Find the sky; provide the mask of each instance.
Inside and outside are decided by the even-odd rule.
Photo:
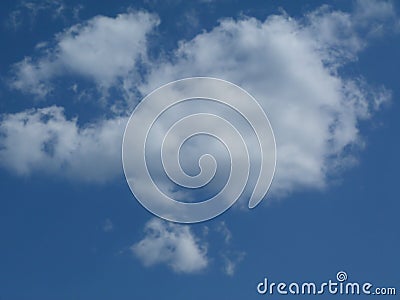
[[[396,299],[400,293],[400,205],[397,191],[400,144],[398,139],[400,106],[400,22],[398,2],[385,0],[343,1],[185,1],[173,0],[117,1],[5,1],[1,2],[0,109],[0,300],[46,299],[247,299],[293,297],[308,297],[303,295],[258,295],[257,284],[266,278],[275,282],[324,282],[335,279],[339,271],[346,272],[350,281],[371,282],[377,287],[396,287],[398,295],[386,297]],[[123,172],[121,153],[123,133],[129,117],[138,103],[153,90],[169,82],[193,76],[214,77],[229,81],[245,89],[258,101],[268,117],[275,135],[277,156],[276,172],[267,196],[255,209],[247,209],[247,203],[256,179],[251,175],[243,194],[229,210],[211,220],[189,225],[168,222],[148,212],[132,195]],[[217,183],[198,195],[162,182],[165,191],[184,201],[200,201],[202,197],[217,193],[230,167],[222,160]],[[185,149],[198,154],[212,152],[222,159],[225,153],[218,143],[200,138]],[[181,159],[188,173],[196,174],[197,164],[188,154]],[[198,108],[193,105],[176,111],[181,117]],[[214,113],[225,114],[221,107],[202,103]],[[320,299],[349,298],[353,296],[326,294]],[[254,140],[249,137],[248,145],[251,150]],[[249,161],[257,166],[257,158]],[[371,297],[360,294],[359,299]]]

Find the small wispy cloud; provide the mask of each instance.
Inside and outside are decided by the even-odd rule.
[[[226,253],[221,254],[221,256],[223,260],[223,271],[226,275],[231,276],[235,274],[237,266],[244,258],[246,254],[245,252],[235,251],[231,251]]]
[[[239,250],[231,243],[233,236],[225,221],[218,222],[210,226],[201,226],[201,235],[196,235],[190,225],[182,225],[161,220],[162,219],[154,218],[146,223],[144,230],[145,236],[139,241],[131,246],[130,249],[135,256],[147,267],[158,265],[166,265],[173,271],[179,273],[197,273],[206,269],[211,265],[222,270],[223,273],[229,276],[233,276],[239,264],[245,258],[246,252]],[[209,246],[215,240],[221,240],[224,242],[216,249],[210,249]]]
[[[165,264],[174,271],[180,273],[195,273],[205,269],[208,265],[207,248],[207,244],[202,241],[192,233],[192,231],[188,225],[180,225],[154,218],[145,225],[145,237],[137,243],[131,246],[132,253],[146,266],[151,266],[159,264]]]
[[[72,19],[76,21],[79,17],[79,12],[83,9],[82,5],[71,6],[67,4],[62,0],[45,0],[35,1],[23,0],[21,1],[16,1],[16,6],[14,10],[10,12],[10,13],[5,21],[5,26],[14,30],[18,30],[25,25],[32,27],[36,23],[36,19],[40,17],[44,14],[55,20],[57,19],[61,19],[65,21],[68,17],[72,17]]]
[[[214,230],[220,237],[218,238],[219,240],[221,236],[224,244],[220,246],[219,254],[221,267],[223,272],[224,273],[229,276],[233,276],[235,273],[239,264],[243,261],[246,255],[246,251],[237,250],[233,242],[233,235],[226,222],[227,221],[220,221],[215,225]]]
[[[217,225],[216,230],[216,231],[223,235],[224,242],[227,244],[229,244],[232,238],[232,234],[228,227],[227,226],[225,222],[226,221],[222,221]]]
[[[112,232],[114,229],[114,225],[110,219],[108,217],[104,222],[102,228],[104,232],[109,233],[107,232]]]

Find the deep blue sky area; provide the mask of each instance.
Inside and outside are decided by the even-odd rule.
[[[228,299],[293,298],[354,299],[353,295],[258,295],[256,286],[265,277],[274,282],[323,282],[336,279],[337,272],[346,271],[349,282],[372,282],[375,287],[396,287],[397,296],[378,296],[358,295],[356,299],[398,299],[400,292],[400,205],[398,193],[400,110],[400,33],[399,2],[365,0],[363,8],[386,7],[379,15],[363,14],[358,1],[329,1],[329,6],[313,30],[307,15],[321,8],[327,1],[127,1],[7,1],[0,3],[0,260],[0,300],[35,300]],[[321,136],[313,131],[300,133],[312,137],[317,145],[321,139],[338,141],[347,138],[340,150],[318,150],[303,162],[314,161],[320,171],[312,174],[314,167],[302,168],[303,163],[292,164],[284,149],[292,127],[279,127],[284,117],[273,115],[275,111],[267,111],[277,138],[278,173],[265,200],[253,210],[247,209],[246,198],[215,219],[193,225],[165,224],[141,206],[131,193],[122,171],[120,135],[110,133],[124,128],[127,116],[145,93],[147,83],[152,87],[187,75],[220,76],[243,85],[256,96],[262,95],[263,88],[240,79],[248,72],[259,81],[273,64],[262,56],[280,36],[287,49],[270,55],[281,55],[277,63],[285,65],[292,49],[291,38],[304,42],[313,51],[299,67],[282,69],[310,76],[318,69],[342,82],[354,82],[358,87],[359,96],[352,98],[347,91],[335,91],[337,124],[347,119],[353,131],[339,130],[337,136]],[[76,36],[86,31],[95,35],[105,28],[91,20],[101,15],[116,23],[118,14],[137,16],[137,11],[159,16],[160,24],[153,26],[132,51],[146,45],[141,62],[131,66],[128,74],[122,66],[115,69],[118,74],[109,86],[94,63],[93,71],[80,70],[73,60],[84,52],[69,57],[59,46],[69,28],[77,26]],[[64,109],[63,116],[49,124],[43,119],[29,120],[29,112],[55,105]],[[268,107],[293,107],[296,100],[287,103],[284,90],[305,91],[293,85],[285,87],[285,75],[276,74],[278,102]],[[324,127],[324,105],[311,101],[298,105],[313,114]],[[199,36],[210,41],[210,54],[201,60],[192,59],[190,55],[208,51],[193,41]],[[260,23],[244,33],[248,41],[241,34],[240,21],[256,18]],[[208,35],[226,18],[231,18],[234,29],[226,28],[213,36]],[[160,224],[169,235],[148,230],[152,221]],[[225,56],[212,60],[217,44],[222,42]],[[138,253],[136,244],[151,239],[146,253]],[[124,78],[133,78],[129,96],[123,88]],[[40,85],[52,88],[49,93],[38,95],[35,88]],[[264,28],[259,24],[272,15],[280,16]],[[24,58],[32,69],[28,75],[21,72]],[[296,22],[294,35],[287,34],[288,22]],[[369,105],[368,114],[354,112],[365,103]],[[80,47],[89,55],[94,55],[103,49],[96,49]],[[315,149],[303,146],[300,135],[298,144],[293,144],[294,149]],[[309,58],[320,59],[316,68],[304,69],[312,65]],[[182,43],[187,50],[183,55],[175,51]],[[344,22],[333,11],[349,15]],[[319,86],[319,74],[308,82]],[[249,39],[256,30],[265,30],[263,34]],[[310,87],[310,93],[330,93]],[[113,120],[120,120],[119,126],[107,125]],[[377,108],[378,95],[383,95],[382,104]],[[128,26],[117,30],[142,30]],[[77,148],[67,155],[69,144]],[[247,65],[242,68],[240,60],[244,56]],[[15,122],[12,116],[26,114]],[[46,135],[54,138],[39,143]],[[43,42],[48,43],[39,50],[37,45]],[[111,153],[102,157],[97,151]],[[161,68],[171,66],[170,73]],[[325,53],[333,62],[322,58]],[[102,127],[105,133],[97,136]]]

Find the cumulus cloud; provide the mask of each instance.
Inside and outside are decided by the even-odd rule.
[[[145,93],[166,82],[188,76],[213,76],[231,81],[245,88],[260,102],[270,119],[276,136],[278,158],[276,175],[272,187],[272,192],[276,195],[283,195],[295,189],[308,188],[322,188],[326,186],[329,176],[338,169],[344,168],[349,162],[354,161],[350,149],[363,143],[359,130],[359,121],[369,119],[379,103],[387,102],[391,95],[384,89],[375,89],[367,85],[362,78],[346,78],[340,74],[340,68],[346,63],[355,59],[366,43],[357,30],[361,25],[352,19],[352,14],[332,10],[328,7],[323,7],[311,13],[303,19],[293,19],[285,15],[270,16],[264,22],[253,18],[244,18],[240,20],[226,19],[211,31],[202,33],[189,41],[182,41],[173,58],[165,58],[153,66],[145,84],[139,87]],[[375,17],[374,12],[370,10],[361,20]],[[357,7],[354,15],[359,13]]]
[[[28,57],[14,65],[14,76],[10,83],[15,89],[31,93],[39,97],[45,97],[52,89],[51,80],[66,73],[83,76],[92,80],[103,90],[108,89],[119,77],[129,76],[136,76],[130,72],[135,70],[136,64],[142,59],[146,59],[147,43],[147,36],[159,21],[155,15],[145,12],[129,12],[113,18],[102,16],[95,17],[84,23],[73,26],[56,36],[54,47],[46,47],[42,50],[43,54],[37,58]]]
[[[67,120],[63,108],[56,106],[37,109],[33,109],[13,114],[3,115],[0,120],[0,165],[20,175],[28,175],[34,172],[40,172],[62,176],[78,180],[100,182],[106,181],[121,173],[120,154],[120,146],[124,127],[126,122],[125,118],[106,119],[96,123],[79,126],[76,118]]]
[[[185,225],[180,225],[164,221],[154,218],[147,223],[145,227],[145,237],[140,241],[131,247],[133,254],[146,266],[150,266],[158,264],[165,264],[174,271],[180,273],[192,273],[200,271],[206,268],[208,264],[207,249],[207,245],[201,242],[192,232],[189,226]]]
[[[50,83],[53,78],[67,73],[91,78],[102,90],[114,85],[120,77],[124,89],[131,91],[132,86],[143,95],[169,81],[189,76],[213,76],[231,81],[245,88],[258,100],[268,115],[275,133],[278,155],[277,170],[271,191],[278,196],[303,188],[323,188],[327,186],[330,175],[356,161],[352,149],[364,144],[359,128],[361,121],[370,119],[378,107],[390,99],[390,92],[382,88],[371,87],[360,77],[343,76],[340,68],[357,59],[359,52],[368,45],[371,34],[380,25],[385,26],[394,20],[396,15],[392,2],[357,1],[353,12],[342,12],[325,5],[307,14],[302,18],[291,18],[287,15],[273,15],[263,21],[250,17],[223,20],[212,30],[200,33],[191,40],[181,41],[175,52],[154,61],[147,60],[147,72],[139,76],[137,61],[146,56],[148,34],[159,22],[157,16],[144,12],[129,12],[113,18],[98,16],[85,23],[74,26],[56,36],[55,47],[45,48],[43,56],[26,58],[14,66],[13,87],[41,96],[47,95],[51,88]],[[74,120],[67,120],[63,114],[61,108],[51,107],[46,109],[29,111],[3,116],[1,127],[1,164],[20,174],[27,174],[36,170],[59,171],[69,174],[89,174],[81,177],[105,179],[116,175],[115,169],[119,168],[120,149],[123,127],[121,118],[110,119],[80,128]],[[46,144],[52,135],[57,136],[53,154],[48,153]],[[27,149],[26,133],[38,136]],[[50,115],[50,121],[42,120],[40,114]],[[67,142],[66,138],[69,134],[73,137]],[[34,134],[37,130],[45,134]]]

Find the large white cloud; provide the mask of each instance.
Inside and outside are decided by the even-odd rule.
[[[208,264],[207,247],[206,243],[200,241],[192,232],[188,225],[180,225],[153,218],[145,225],[145,237],[140,241],[131,247],[132,252],[142,261],[145,266],[150,266],[158,264],[167,264],[173,271],[181,273],[191,273],[198,272],[206,268]]]
[[[201,33],[191,40],[182,41],[172,56],[166,56],[156,61],[147,61],[151,67],[144,81],[134,75],[137,71],[136,59],[146,55],[146,35],[159,22],[156,16],[143,12],[122,14],[115,18],[97,17],[83,24],[77,25],[58,35],[55,48],[49,48],[46,55],[35,58],[28,58],[15,65],[14,87],[40,95],[46,95],[53,77],[74,73],[92,78],[102,89],[116,83],[117,77],[131,89],[133,85],[145,94],[164,83],[188,76],[214,76],[229,80],[244,87],[261,103],[269,117],[276,135],[278,155],[277,174],[272,186],[277,195],[303,188],[322,188],[329,183],[328,178],[331,173],[353,161],[351,148],[362,143],[359,126],[361,120],[370,118],[381,103],[387,101],[390,95],[383,89],[374,89],[359,78],[349,78],[341,75],[341,68],[347,63],[357,59],[359,52],[369,43],[369,38],[379,25],[394,19],[395,11],[390,2],[371,1],[359,1],[352,14],[333,10],[326,6],[311,12],[301,19],[293,19],[286,15],[269,16],[264,22],[254,18],[226,19],[210,31]],[[88,125],[80,128],[74,120],[67,120],[59,108],[50,107],[46,109],[25,112],[4,116],[1,125],[1,164],[22,175],[37,170],[55,173],[65,173],[64,165],[70,166],[67,172],[83,178],[95,178],[98,172],[102,181],[115,175],[120,165],[119,158],[123,126],[119,117]],[[55,132],[61,142],[72,132],[73,140],[57,143],[55,154],[51,155],[43,150],[50,132]],[[45,132],[26,150],[25,135],[27,133]],[[39,116],[45,111],[54,117],[48,123]],[[99,142],[108,154],[100,154]],[[82,163],[85,167],[82,173],[76,171]],[[74,139],[78,139],[81,146],[75,148]],[[71,156],[71,146],[75,149]]]
[[[11,86],[17,89],[34,94],[39,97],[45,97],[51,89],[51,79],[64,74],[80,75],[94,80],[100,89],[105,90],[115,83],[117,78],[127,76],[130,72],[135,70],[136,63],[141,59],[146,59],[147,43],[147,36],[159,21],[157,16],[146,12],[129,12],[113,18],[102,16],[97,16],[82,24],[78,24],[56,35],[54,47],[44,47],[44,54],[38,58],[27,57],[14,66],[14,77],[11,81]]]
[[[301,20],[296,20],[284,15],[269,17],[263,22],[253,18],[245,18],[241,20],[225,19],[211,31],[200,34],[190,41],[182,41],[173,58],[164,59],[154,66],[146,82],[140,88],[144,94],[169,81],[189,76],[213,76],[231,81],[245,88],[261,103],[270,119],[276,136],[278,160],[276,176],[271,190],[280,195],[301,188],[320,188],[325,187],[330,174],[352,161],[351,148],[362,142],[358,127],[361,120],[369,118],[378,106],[390,98],[390,94],[384,89],[372,89],[361,79],[346,78],[340,75],[339,68],[347,62],[356,59],[358,53],[367,43],[358,35],[358,30],[368,18],[377,19],[373,11],[366,12],[367,6],[362,6],[363,18],[358,17],[354,21],[351,14],[332,10],[324,6]],[[357,6],[354,15],[359,15],[361,7]],[[381,19],[383,11],[378,11]]]

